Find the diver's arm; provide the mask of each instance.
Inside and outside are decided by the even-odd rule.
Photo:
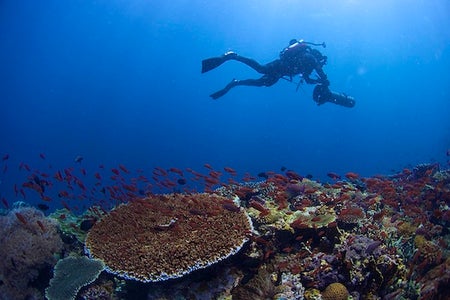
[[[318,73],[319,77],[316,81],[318,81],[315,83],[319,83],[325,86],[329,86],[330,84],[330,83],[327,78],[327,76],[320,65],[315,68],[317,75]]]

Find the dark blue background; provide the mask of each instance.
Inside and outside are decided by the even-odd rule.
[[[420,163],[437,161],[446,164],[446,152],[450,145],[450,6],[447,0],[359,1],[181,1],[123,1],[119,0],[81,1],[19,1],[5,0],[0,2],[0,142],[0,154],[9,154],[8,169],[1,177],[1,194],[9,195],[12,183],[24,181],[16,168],[21,161],[38,168],[65,168],[72,165],[76,154],[84,157],[82,164],[88,170],[95,170],[99,164],[111,166],[121,163],[133,170],[140,168],[150,170],[155,166],[199,169],[206,162],[218,168],[229,165],[241,172],[278,171],[282,166],[323,179],[328,171],[341,173],[353,171],[365,176],[387,173]],[[297,93],[295,84],[283,81],[270,88],[237,87],[218,101],[211,100],[208,95],[220,89],[232,79],[258,78],[259,74],[237,62],[230,62],[206,74],[200,74],[201,60],[231,50],[265,63],[275,59],[292,37],[314,42],[327,42],[327,49],[320,49],[329,59],[325,70],[331,82],[331,89],[354,96],[358,102],[353,110],[329,104],[318,106],[311,99],[312,86],[303,85]],[[39,159],[39,153],[46,153],[46,162]]]

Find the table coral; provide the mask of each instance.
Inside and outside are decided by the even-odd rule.
[[[74,299],[81,288],[96,280],[99,275],[104,269],[104,265],[102,261],[87,258],[86,256],[76,257],[69,256],[63,259],[59,260],[54,269],[54,277],[50,280],[50,285],[46,290],[46,297],[50,300],[69,300]]]
[[[232,200],[212,194],[172,194],[153,196],[137,200],[117,207],[108,215],[96,223],[89,232],[86,241],[86,249],[91,256],[103,260],[107,266],[107,270],[123,277],[144,282],[155,282],[180,277],[197,269],[204,268],[238,252],[246,241],[252,230],[251,220],[242,209],[236,206]]]

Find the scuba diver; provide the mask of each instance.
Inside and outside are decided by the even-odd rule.
[[[304,81],[309,84],[316,84],[313,93],[313,99],[319,105],[329,102],[348,107],[353,107],[355,103],[354,99],[346,95],[333,92],[329,90],[329,82],[325,73],[322,68],[327,63],[327,57],[322,55],[318,50],[312,48],[308,45],[326,47],[325,43],[320,44],[316,44],[299,40],[293,39],[286,48],[281,51],[280,58],[263,65],[252,59],[238,55],[237,53],[230,51],[219,57],[208,58],[202,61],[202,74],[216,68],[225,62],[231,60],[242,62],[252,68],[259,73],[264,74],[260,79],[254,79],[238,80],[234,79],[222,89],[210,95],[213,99],[217,99],[225,95],[231,89],[239,85],[250,86],[272,86],[282,78],[292,82],[293,77],[297,75],[301,76],[300,84]],[[313,71],[317,74],[317,78],[309,78]]]

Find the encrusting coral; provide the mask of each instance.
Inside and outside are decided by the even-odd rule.
[[[248,238],[252,228],[251,220],[246,214],[244,210],[236,206],[232,200],[212,194],[171,194],[154,196],[137,200],[117,207],[109,214],[95,224],[89,232],[86,239],[86,249],[90,256],[104,261],[108,271],[126,278],[146,282],[160,281],[180,277],[197,269],[204,268],[221,260],[239,251]]]
[[[0,283],[0,299],[15,299],[38,298],[42,297],[41,293],[31,285],[38,277],[41,272],[50,269],[56,262],[55,254],[61,251],[63,244],[58,232],[56,223],[51,220],[46,218],[42,212],[30,207],[24,207],[12,210],[6,216],[0,216]]]
[[[54,277],[50,280],[50,285],[46,290],[46,297],[50,300],[67,300],[74,299],[81,288],[94,281],[104,269],[104,265],[102,261],[87,258],[86,256],[78,257],[73,257],[69,256],[69,257],[59,260],[54,269]]]

